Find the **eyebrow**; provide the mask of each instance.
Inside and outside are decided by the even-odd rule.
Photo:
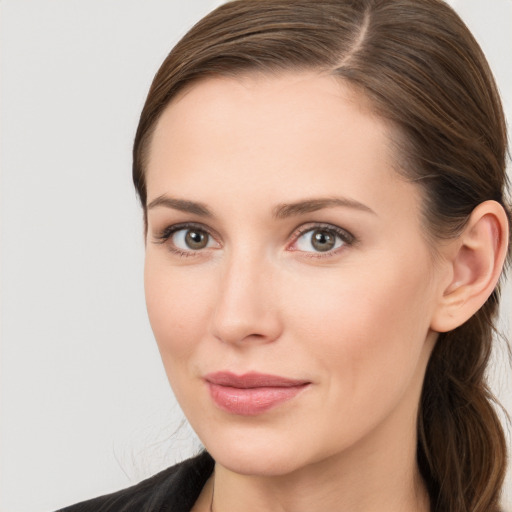
[[[205,217],[213,217],[211,211],[202,203],[192,201],[173,198],[163,195],[150,202],[147,207],[148,210],[161,206]]]
[[[273,208],[273,217],[277,219],[284,219],[289,217],[301,215],[332,207],[345,207],[377,215],[374,211],[364,204],[354,200],[346,198],[334,197],[329,197],[325,198],[316,198],[289,203],[280,204]],[[212,213],[204,203],[174,198],[164,195],[162,195],[150,202],[147,207],[148,210],[161,206],[209,218],[213,217]]]
[[[328,197],[326,198],[316,198],[307,200],[299,201],[293,203],[277,205],[273,210],[273,214],[276,219],[281,219],[313,212],[326,208],[335,207],[345,207],[369,213],[376,215],[375,211],[366,205],[357,201],[348,198],[332,197]]]

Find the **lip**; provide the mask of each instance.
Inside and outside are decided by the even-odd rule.
[[[279,376],[254,372],[239,375],[229,372],[222,371],[208,374],[204,378],[209,387],[210,395],[218,407],[230,413],[245,416],[253,416],[264,412],[292,399],[312,383],[310,381],[291,379]]]

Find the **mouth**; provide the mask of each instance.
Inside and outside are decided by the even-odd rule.
[[[238,415],[247,416],[254,416],[276,407],[292,399],[310,385],[310,381],[291,379],[279,376],[252,372],[241,375],[236,375],[230,372],[217,372],[205,375],[205,380],[209,388],[211,398],[218,407],[227,412]]]

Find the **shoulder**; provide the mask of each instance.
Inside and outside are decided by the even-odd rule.
[[[129,488],[64,508],[57,512],[154,512],[189,512],[199,495],[202,488],[213,471],[214,461],[208,453],[203,452],[196,457],[188,459],[157,474]]]

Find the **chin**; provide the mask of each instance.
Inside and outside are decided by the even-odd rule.
[[[315,462],[314,457],[308,457],[308,450],[301,449],[306,446],[311,454],[311,441],[308,443],[303,440],[294,438],[289,431],[269,430],[262,428],[253,429],[226,429],[215,435],[211,432],[202,438],[204,446],[218,464],[231,471],[241,475],[264,476],[281,476],[289,474]]]
[[[230,471],[242,475],[246,475],[266,477],[272,477],[283,476],[292,473],[304,466],[304,461],[297,460],[297,457],[281,453],[276,453],[276,449],[266,451],[256,450],[251,450],[250,448],[236,453],[230,452],[211,453],[216,462]]]

